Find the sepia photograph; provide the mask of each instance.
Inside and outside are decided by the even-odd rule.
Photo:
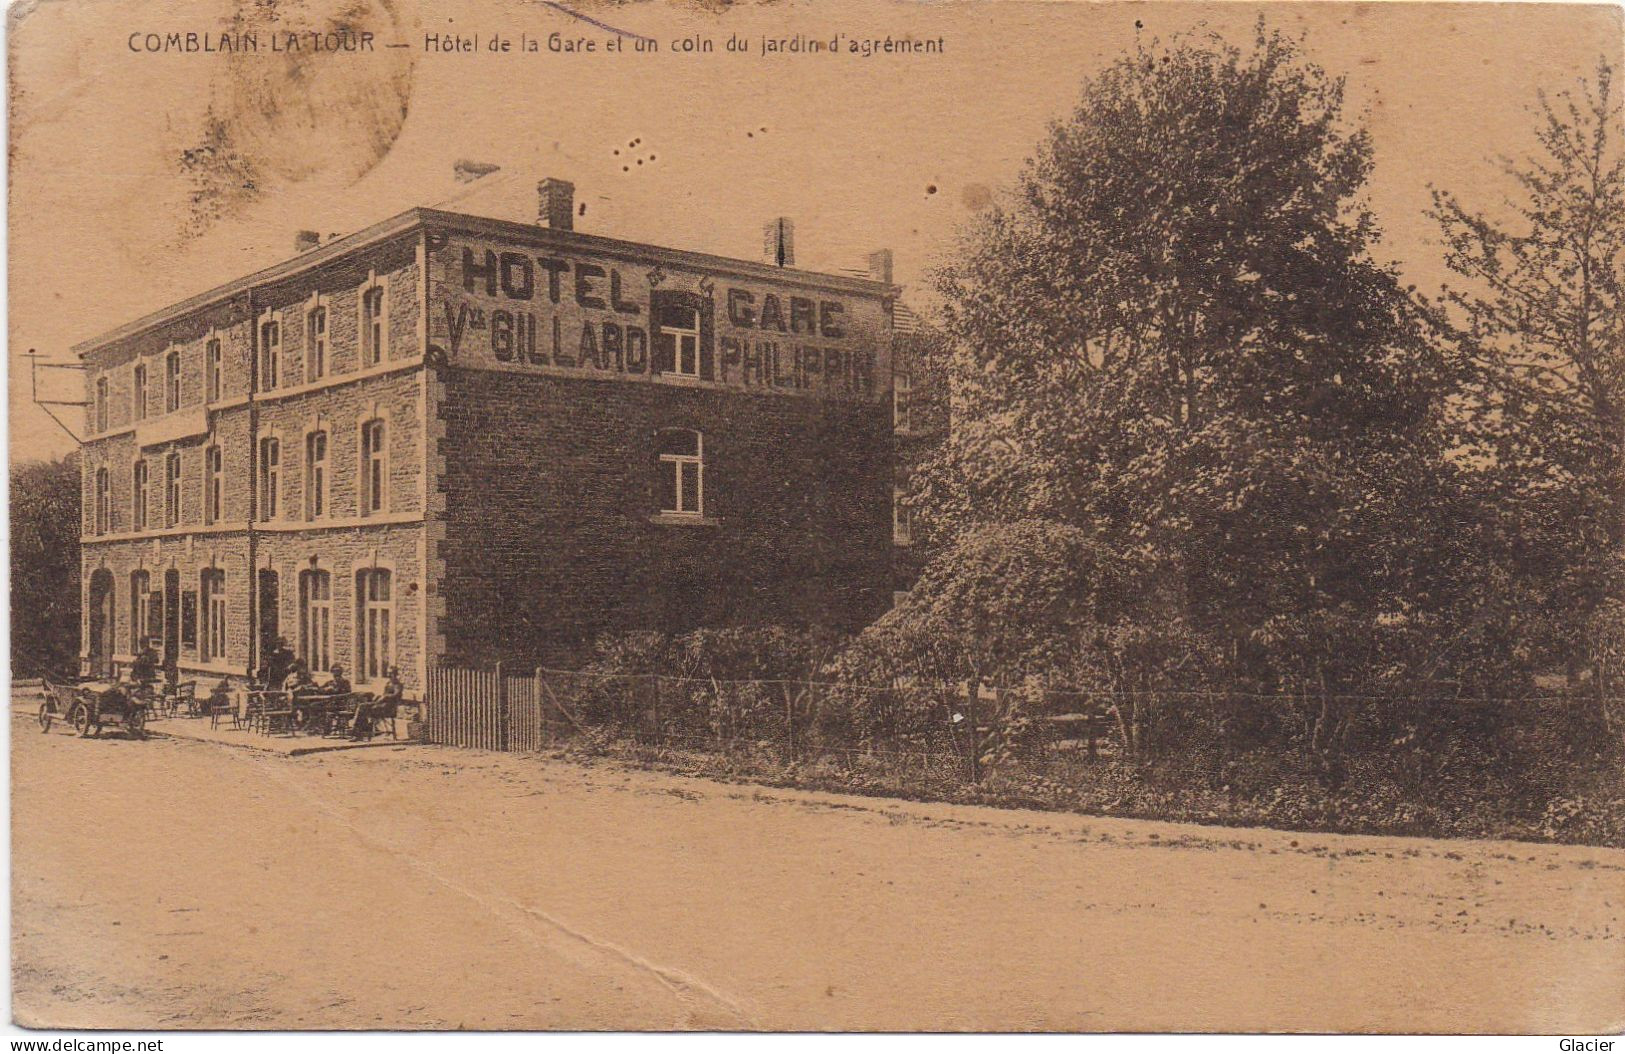
[[[1625,9],[1615,4],[829,0],[21,0],[6,11],[11,1033],[126,1032],[1080,1033],[1555,1036],[1591,1052],[1625,1029]]]

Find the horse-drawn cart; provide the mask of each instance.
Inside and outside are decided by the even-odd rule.
[[[69,685],[46,680],[44,684],[45,698],[39,709],[38,720],[42,732],[48,732],[54,720],[65,720],[80,736],[99,735],[105,724],[120,724],[131,738],[142,739],[150,703],[138,697],[129,687],[112,683],[97,683]]]

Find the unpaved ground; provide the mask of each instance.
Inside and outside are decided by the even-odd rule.
[[[754,789],[641,772],[416,746],[290,758],[177,740],[84,740],[13,717],[14,1016],[22,1024],[57,1027],[188,1028],[618,1028],[1240,1030],[1611,1032],[1625,1026],[1625,851],[1231,830]]]

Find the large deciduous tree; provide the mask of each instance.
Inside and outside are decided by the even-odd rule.
[[[1447,264],[1462,279],[1445,297],[1457,329],[1451,344],[1463,368],[1463,458],[1482,503],[1495,511],[1480,547],[1481,560],[1501,578],[1507,633],[1551,660],[1580,661],[1588,621],[1610,624],[1599,612],[1620,593],[1625,540],[1625,156],[1622,106],[1611,65],[1601,61],[1594,77],[1574,90],[1538,98],[1535,154],[1521,161],[1501,160],[1510,196],[1485,212],[1447,190],[1435,190],[1433,213],[1444,236]]]
[[[1075,113],[1053,126],[1009,198],[970,228],[956,260],[940,276],[946,324],[955,341],[953,433],[921,477],[919,498],[929,530],[950,536],[982,524],[1037,518],[1085,527],[1112,550],[1161,563],[1177,578],[1192,626],[1217,640],[1245,675],[1334,697],[1367,682],[1374,639],[1408,620],[1415,517],[1439,479],[1445,368],[1396,273],[1370,257],[1377,228],[1358,197],[1372,165],[1369,139],[1344,113],[1343,84],[1306,60],[1293,42],[1261,25],[1249,50],[1209,40],[1143,45],[1087,82]]]
[[[11,615],[13,668],[16,676],[29,677],[51,674],[59,677],[76,673],[79,650],[80,608],[80,471],[77,453],[57,460],[32,462],[17,466],[11,477]]]

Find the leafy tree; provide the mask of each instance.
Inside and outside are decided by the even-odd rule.
[[[915,701],[938,707],[951,704],[931,692],[950,693],[956,702],[961,686],[989,685],[1014,691],[1001,695],[1004,711],[993,715],[995,730],[1018,720],[1024,694],[1051,684],[1096,693],[1110,700],[1130,754],[1143,749],[1153,693],[1177,668],[1184,685],[1204,682],[1203,645],[1184,623],[1178,598],[1170,593],[1169,577],[1145,562],[1110,550],[1090,530],[1051,521],[1024,520],[1006,524],[987,524],[961,533],[927,564],[906,601],[866,629],[837,656],[829,671],[840,680],[859,685],[905,684],[929,690],[914,695]]]
[[[1454,192],[1435,189],[1433,215],[1444,235],[1447,264],[1464,282],[1446,293],[1445,304],[1457,326],[1452,344],[1466,378],[1460,406],[1464,465],[1487,513],[1478,547],[1481,563],[1502,579],[1507,635],[1519,644],[1574,663],[1581,655],[1585,626],[1609,596],[1620,597],[1620,569],[1625,550],[1625,151],[1621,147],[1621,104],[1610,64],[1600,61],[1594,79],[1537,102],[1537,153],[1521,162],[1502,158],[1500,166],[1515,193],[1494,216],[1468,207]]]
[[[1113,551],[1173,577],[1193,635],[1222,642],[1234,675],[1275,687],[1305,687],[1325,696],[1330,724],[1334,701],[1365,683],[1372,670],[1344,659],[1350,634],[1375,640],[1412,615],[1415,523],[1439,477],[1444,439],[1440,410],[1450,378],[1428,338],[1428,323],[1394,273],[1370,259],[1376,225],[1358,197],[1372,166],[1368,136],[1344,118],[1343,83],[1304,60],[1294,42],[1260,25],[1249,51],[1210,41],[1144,45],[1086,83],[1076,112],[1055,126],[1021,175],[1014,195],[968,231],[956,261],[939,276],[947,327],[955,342],[953,430],[919,480],[920,502],[933,530],[953,537],[984,523],[1038,518],[1085,528]]]
[[[56,460],[25,463],[14,468],[11,479],[11,619],[13,667],[18,676],[63,675],[76,671],[80,640],[80,471],[77,453]]]
[[[906,421],[900,422],[894,434],[894,457],[897,468],[897,482],[909,502],[914,501],[908,494],[915,476],[933,458],[948,435],[950,416],[950,393],[948,372],[952,359],[952,345],[941,329],[923,322],[916,331],[895,335],[892,346],[894,368],[907,372],[910,386],[905,409]],[[916,521],[909,547],[901,556],[903,579],[897,585],[905,589],[935,550],[930,537]]]

